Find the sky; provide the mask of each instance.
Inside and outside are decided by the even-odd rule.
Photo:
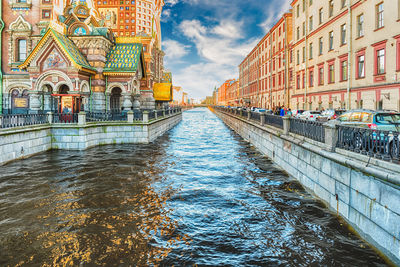
[[[213,89],[220,86],[225,80],[238,78],[238,66],[246,56],[277,21],[283,13],[289,11],[291,0],[166,0],[161,19],[162,23],[162,45],[165,53],[164,64],[165,68],[173,73],[173,85],[182,87],[184,91],[189,92],[189,97],[197,99],[203,99],[207,96],[212,94]]]

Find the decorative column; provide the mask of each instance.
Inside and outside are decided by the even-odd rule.
[[[135,95],[134,94],[133,109],[139,110],[141,105],[139,100],[140,96],[139,94]]]
[[[134,112],[131,110],[130,109],[127,113],[127,119],[128,123],[133,123],[134,121]]]
[[[149,112],[147,111],[143,111],[143,121],[144,123],[148,123],[149,121]]]
[[[131,99],[132,97],[130,93],[124,93],[122,94],[123,98],[123,103],[122,108],[123,106],[123,111],[127,111],[132,110],[133,105]]]
[[[53,122],[54,113],[52,112],[47,112],[47,119],[49,124],[52,124]]]
[[[46,93],[48,92],[42,94],[44,94],[44,101],[43,105],[44,105],[43,109],[46,111],[50,111],[51,109],[52,104],[51,101],[51,93]]]
[[[29,113],[34,114],[40,113],[39,112],[41,108],[41,105],[40,96],[38,91],[30,91],[30,102],[29,100],[30,105],[30,109]]]

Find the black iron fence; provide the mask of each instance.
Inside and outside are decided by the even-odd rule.
[[[251,116],[250,114],[250,119],[256,121],[260,122],[261,121],[261,117],[260,113],[256,112],[250,112]]]
[[[127,121],[127,113],[125,112],[86,112],[86,121],[89,122],[109,121]]]
[[[72,114],[60,113],[48,113],[44,114],[14,114],[0,115],[0,129],[5,128],[10,128],[26,126],[33,125],[46,124],[50,122],[55,123],[69,124],[78,123],[79,119],[79,114],[77,113]],[[86,112],[86,122],[91,122],[124,121],[128,121],[128,112]],[[178,113],[183,110],[179,107],[175,107],[167,110],[155,110],[149,111],[149,119],[155,119],[157,114],[157,117],[163,117],[164,111],[166,116]],[[133,110],[133,121],[143,121],[143,110]]]
[[[48,123],[48,118],[46,114],[12,114],[8,115],[0,115],[0,128],[9,128],[25,126],[34,125],[44,124]]]
[[[269,114],[265,114],[265,124],[277,127],[278,128],[283,129],[283,117],[275,115]]]
[[[148,117],[149,115],[149,120],[151,120],[155,119],[156,115],[157,112],[154,110],[150,110],[152,111],[149,111]]]
[[[391,160],[398,161],[400,160],[400,154],[399,150],[400,144],[399,137],[400,133],[398,132],[385,131],[368,129],[364,128],[359,128],[344,126],[338,126],[338,136],[337,147],[366,155],[380,159],[387,160],[387,161]]]
[[[78,114],[76,113],[72,114],[56,113],[53,115],[52,123],[58,123],[67,124],[78,123]]]
[[[164,115],[164,111],[162,110],[158,110],[156,111],[157,113],[157,117],[163,117]]]
[[[325,129],[322,122],[311,121],[294,118],[290,118],[290,123],[289,132],[303,136],[319,142],[325,142]]]

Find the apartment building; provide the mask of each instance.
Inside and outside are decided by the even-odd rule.
[[[257,45],[239,65],[239,103],[242,105],[248,105],[272,109],[277,106],[286,105],[289,103],[289,84],[288,80],[290,71],[288,62],[289,50],[292,39],[292,13],[286,13],[280,19],[266,34]]]
[[[135,36],[140,33],[150,35],[157,35],[161,38],[160,23],[161,10],[164,4],[164,0],[97,0],[96,6],[100,14],[104,19],[106,26],[112,28],[115,35],[118,36]]]
[[[226,93],[226,104],[232,106],[237,106],[238,104],[239,86],[238,87],[239,83],[238,80],[231,80],[227,86]]]
[[[294,0],[292,4],[293,22],[293,44],[291,53],[295,56],[291,64],[293,69],[294,81],[290,93],[290,103],[292,108],[318,109],[327,108],[344,108],[348,109],[361,108],[400,110],[400,84],[400,0],[332,0],[328,1]]]
[[[219,106],[220,105],[227,105],[228,103],[228,89],[231,84],[236,80],[233,79],[232,79],[225,81],[218,89],[218,98],[217,98]]]

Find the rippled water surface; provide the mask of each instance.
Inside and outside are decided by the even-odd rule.
[[[168,266],[184,266],[196,264],[203,266],[385,266],[384,262],[372,249],[350,232],[342,222],[276,166],[225,126],[216,116],[206,109],[195,109],[184,113],[182,122],[166,135],[157,139],[157,143],[146,145],[125,145],[98,147],[82,152],[53,151],[0,167],[0,266],[26,265],[135,266],[157,265]]]

